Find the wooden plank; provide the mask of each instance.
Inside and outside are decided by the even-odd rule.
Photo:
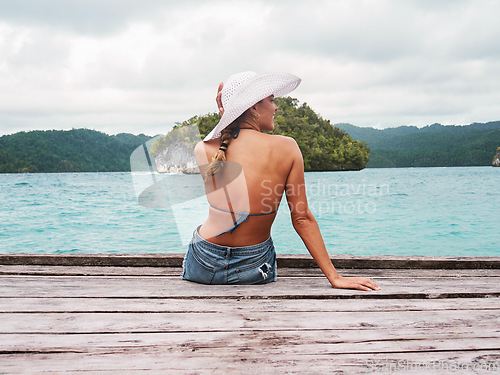
[[[60,347],[31,351],[16,351],[0,355],[0,359],[4,362],[11,357],[22,358],[21,355],[45,354],[45,358],[64,357],[76,353],[81,359],[98,357],[102,355],[109,356],[114,356],[118,359],[124,355],[132,357],[141,356],[148,356],[150,361],[161,361],[166,365],[175,358],[188,366],[193,359],[206,360],[213,358],[224,361],[230,361],[230,359],[257,359],[272,358],[291,359],[307,356],[319,356],[330,357],[332,361],[341,356],[357,356],[365,354],[378,355],[382,354],[391,355],[399,355],[404,354],[413,356],[417,353],[438,353],[453,358],[450,354],[458,352],[483,351],[494,353],[498,350],[493,339],[466,339],[441,342],[437,340],[413,340],[393,342],[389,341],[382,341],[355,343],[345,342],[327,343],[297,344],[287,345],[284,341],[286,337],[275,336],[261,337],[257,334],[254,338],[247,341],[239,340],[235,343],[231,340],[207,341],[202,347],[195,341],[187,341],[178,345],[170,343],[147,345],[108,347],[92,347],[88,348],[83,345],[76,349]],[[479,350],[475,346],[480,344],[483,349]],[[394,351],[394,346],[398,344],[398,351]],[[183,365],[179,365],[179,369],[185,369]],[[488,350],[488,345],[495,348]]]
[[[418,374],[436,374],[455,373],[462,374],[485,373],[498,373],[498,351],[440,351],[432,352],[424,351],[411,353],[411,359],[404,353],[292,354],[282,354],[276,351],[254,354],[248,351],[252,348],[242,347],[236,356],[233,351],[222,351],[216,355],[201,353],[195,348],[187,348],[183,353],[170,353],[164,348],[159,348],[155,351],[91,354],[79,353],[25,353],[4,355],[2,359],[2,367],[5,373],[14,374],[18,373],[29,374],[86,372],[91,374],[114,373],[134,373],[151,372],[165,374],[192,373],[197,374],[229,373],[268,374],[325,374],[338,373],[373,374],[377,373]]]
[[[500,310],[500,298],[478,298],[428,299],[347,299],[340,301],[336,299],[235,299],[230,298],[212,299],[198,299],[194,300],[182,298],[151,299],[147,298],[77,298],[46,297],[24,298],[9,297],[0,299],[0,313],[11,312],[40,312],[139,312],[182,312],[186,313],[195,312],[217,312],[229,314],[237,313],[241,311],[282,312],[364,311],[429,311],[452,310]]]
[[[182,274],[182,267],[115,267],[111,266],[107,267],[89,266],[67,266],[13,265],[0,265],[0,275],[32,275],[55,276],[177,276]]]
[[[269,347],[280,347],[281,352],[309,354],[319,353],[380,352],[409,352],[417,350],[437,351],[452,350],[490,349],[498,349],[500,332],[481,327],[456,327],[439,330],[424,328],[394,331],[367,327],[359,330],[328,329],[316,330],[262,330],[195,332],[118,333],[58,334],[53,333],[29,334],[0,334],[0,353],[22,352],[26,353],[45,352],[65,352],[98,353],[116,351],[123,349],[142,349],[148,347],[171,347],[169,351],[182,350],[186,347],[217,351],[246,346],[250,347],[256,353]]]
[[[48,276],[0,276],[0,297],[102,297],[165,298],[269,298],[454,298],[458,297],[471,298],[493,296],[500,296],[500,286],[496,281],[489,278],[478,278],[464,277],[457,279],[443,278],[430,278],[408,279],[403,282],[399,279],[374,280],[381,286],[383,290],[367,292],[352,290],[332,289],[325,278],[312,278],[308,279],[291,277],[280,279],[274,283],[255,286],[230,285],[222,286],[202,285],[181,280],[180,277],[120,277],[104,276],[86,277],[70,276],[66,277]]]
[[[315,355],[304,355],[293,358],[276,354],[262,357],[214,357],[178,356],[166,353],[130,355],[126,353],[110,355],[84,355],[76,353],[70,353],[62,355],[33,354],[27,355],[13,355],[3,360],[3,369],[10,374],[23,374],[68,373],[83,372],[93,374],[155,373],[168,374],[252,374],[262,373],[281,374],[373,374],[377,373],[386,374],[440,374],[453,373],[462,374],[497,373],[495,369],[498,362],[495,352],[485,351],[478,353],[465,352],[449,353],[414,353],[415,359],[409,360],[402,354]]]
[[[500,269],[500,257],[449,257],[427,256],[390,256],[386,255],[372,256],[336,255],[329,255],[335,267],[346,269],[352,268],[367,269],[470,269]],[[278,257],[278,267],[303,268],[310,268],[316,266],[314,261],[310,255],[290,255],[280,254]]]
[[[134,267],[181,267],[184,254],[175,254],[163,253],[161,254],[0,254],[0,265],[52,265],[77,266],[111,266]],[[335,267],[344,268],[372,268],[376,269],[391,268],[426,269],[500,269],[500,257],[442,257],[420,256],[364,256],[342,255],[330,255]],[[302,254],[298,255],[278,254],[278,267],[306,268],[317,267],[310,255]]]
[[[410,269],[346,269],[338,268],[339,273],[344,276],[352,276],[375,277],[379,279],[392,278],[402,278],[406,279],[410,278],[459,277],[500,277],[500,270],[496,269]],[[319,268],[283,268],[278,268],[279,277],[325,277]]]
[[[21,254],[0,254],[0,264],[5,265],[43,265],[66,266],[106,266],[129,267],[181,267],[184,254],[171,254],[167,253],[157,254],[102,254],[98,253],[94,254]]]
[[[370,328],[375,329],[404,330],[420,328],[433,329],[454,328],[474,326],[498,330],[500,326],[500,316],[497,310],[473,310],[413,311],[399,311],[398,313],[381,311],[366,313],[365,311],[357,312],[247,312],[243,310],[234,315],[204,312],[200,313],[92,313],[2,313],[1,318],[1,333],[48,333],[145,332],[237,331],[254,330],[311,330],[332,329],[355,330]]]
[[[182,274],[182,267],[116,267],[108,266],[104,267],[94,266],[52,266],[8,265],[0,265],[0,275],[35,275],[58,276],[177,276]],[[382,278],[391,278],[452,277],[500,277],[500,269],[445,269],[441,270],[427,269],[412,270],[404,269],[339,269],[340,273],[345,276],[361,276]],[[325,277],[319,268],[286,268],[282,267],[278,269],[279,277]]]

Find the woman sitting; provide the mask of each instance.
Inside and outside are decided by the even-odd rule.
[[[207,220],[195,231],[184,260],[183,279],[206,284],[258,284],[276,281],[276,252],[269,233],[284,193],[290,210],[293,227],[318,265],[333,287],[366,290],[379,290],[378,286],[370,279],[359,277],[343,277],[338,274],[331,262],[317,223],[308,206],[304,177],[304,166],[301,152],[295,140],[289,137],[262,133],[274,129],[274,115],[277,109],[274,98],[288,94],[300,84],[300,79],[290,74],[274,73],[257,74],[252,72],[245,72],[231,76],[225,84],[219,86],[217,101],[222,116],[218,124],[195,148],[196,159],[204,178],[207,197],[210,206]]]

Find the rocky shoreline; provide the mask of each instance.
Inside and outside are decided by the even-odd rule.
[[[495,167],[500,167],[500,147],[498,147],[496,153],[495,157],[493,159],[492,166]]]

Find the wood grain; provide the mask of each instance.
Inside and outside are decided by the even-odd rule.
[[[383,290],[368,292],[332,289],[316,268],[281,267],[278,282],[260,286],[206,286],[180,280],[177,261],[170,259],[171,266],[161,267],[110,265],[5,264],[0,267],[0,374],[51,374],[55,373],[124,374],[148,373],[169,374],[211,374],[215,373],[256,374],[370,374],[381,373],[444,374],[499,373],[500,367],[500,270],[494,268],[434,269],[410,269],[392,268],[343,270],[342,274],[373,277]]]

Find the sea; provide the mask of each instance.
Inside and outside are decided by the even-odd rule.
[[[306,172],[306,183],[309,205],[320,227],[329,254],[350,254],[358,256],[389,255],[412,256],[500,256],[500,168],[486,167],[454,167],[450,168],[394,168],[339,172]],[[207,206],[199,175],[161,174],[123,172],[114,173],[0,174],[0,253],[157,253],[184,253],[193,231],[206,218]],[[278,254],[305,254],[307,250],[291,225],[290,214],[284,199],[272,229],[272,235]],[[151,191],[164,199],[145,200]]]

